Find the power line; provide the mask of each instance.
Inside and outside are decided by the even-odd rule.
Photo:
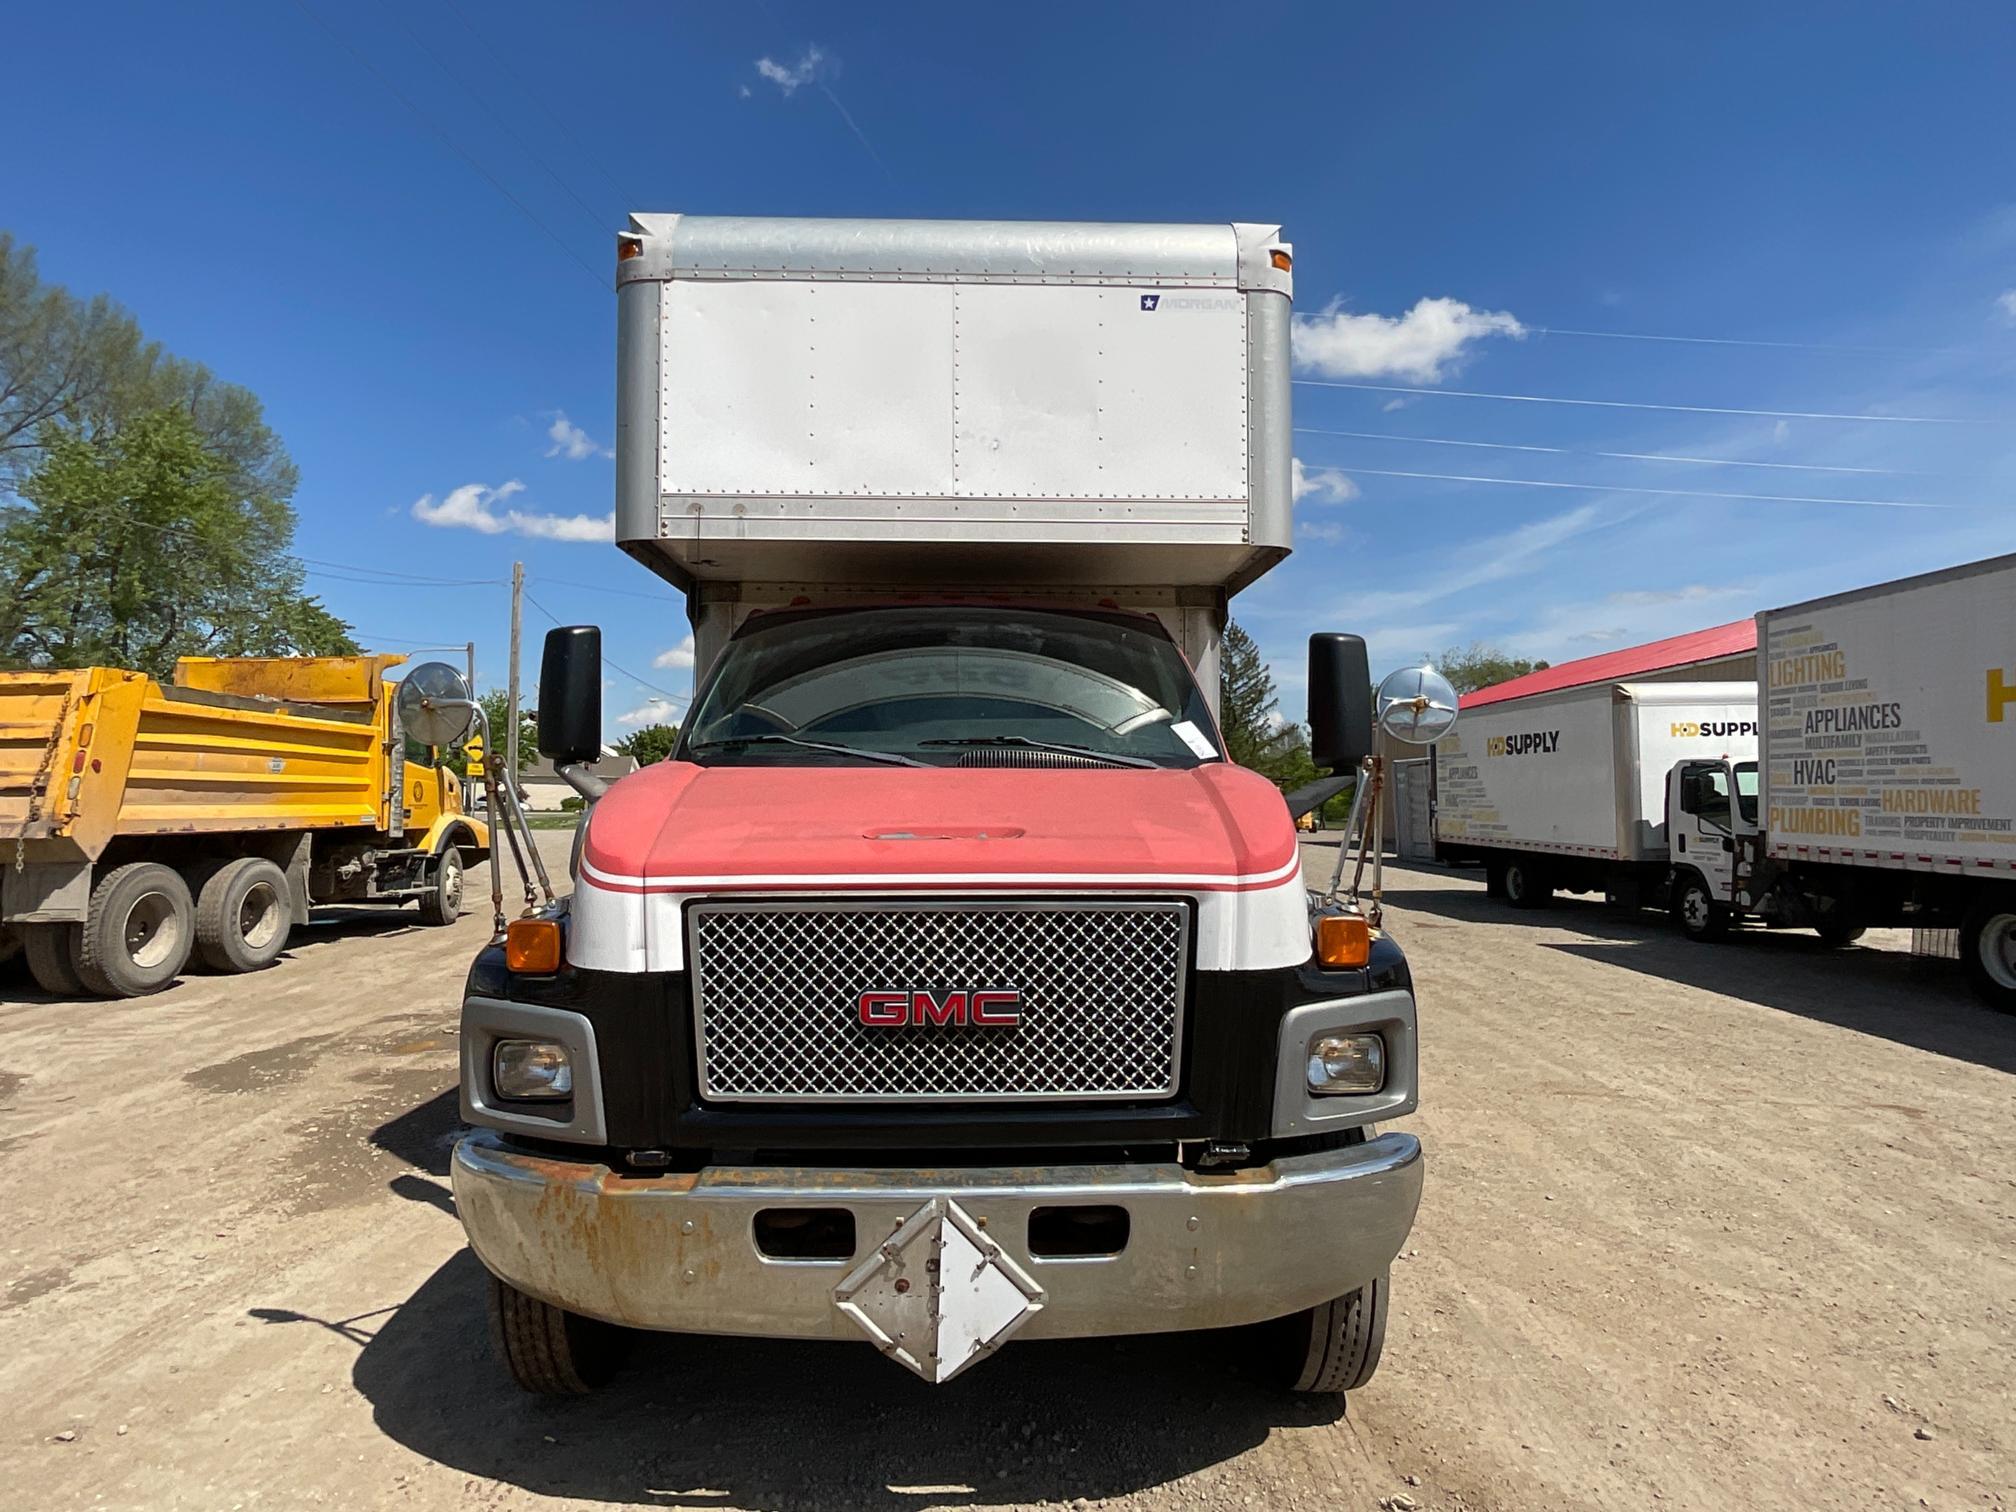
[[[639,590],[630,590],[612,587],[602,584],[563,579],[542,574],[540,580],[546,583],[577,588],[601,594],[613,594],[648,600],[653,602],[664,603],[668,601],[667,593],[652,593]]]
[[[1418,444],[1514,451],[1627,460],[1824,472],[1860,475],[1962,479],[1968,476],[1915,470],[1781,462],[1671,454],[1653,454],[1405,435],[1389,432],[1374,433],[1294,426],[1295,433]]]
[[[1883,423],[1906,423],[1944,425],[1994,425],[2011,423],[2006,421],[1944,417],[1782,411],[1765,409],[1668,404],[1471,391],[1300,378],[1292,380],[1296,385],[1423,396],[1433,396],[1622,409],[1794,419]]]
[[[685,696],[672,694],[650,682],[616,662],[605,654],[602,660],[612,669],[630,678],[640,686],[659,695],[668,701],[677,704],[684,705],[691,701]],[[564,625],[562,621],[527,591],[524,595],[526,602],[530,603],[544,615],[557,627]]]
[[[566,137],[583,156],[591,168],[628,208],[642,207],[642,201],[627,191],[608,174],[590,148],[586,148],[565,123],[564,118],[545,104],[542,98],[530,89],[455,0],[443,0],[448,8],[453,11],[510,81],[541,110],[558,133]]]
[[[572,187],[530,146],[504,116],[494,108],[484,94],[468,85],[447,63],[399,14],[395,5],[386,4],[395,22],[413,44],[429,57],[439,69],[479,103],[485,112],[510,138],[588,217],[599,235],[607,235],[610,229],[604,218],[577,195]]]
[[[361,52],[302,0],[294,0],[295,5],[332,38],[378,81],[383,88],[401,102],[432,135],[465,163],[539,229],[606,292],[613,288],[613,283],[595,270],[571,248],[567,242],[484,167],[475,157],[461,147]]]
[[[1627,494],[1666,497],[1687,497],[1724,500],[1913,509],[1948,509],[1956,506],[1917,501],[1769,495],[1613,485],[1349,467],[1341,466],[1333,469],[1354,476],[1360,475],[1570,490],[1614,494]]]
[[[1956,355],[1961,349],[1953,348],[1846,344],[1659,334],[1527,325],[1524,329],[1533,334],[1599,339],[1754,348],[1897,355]]]

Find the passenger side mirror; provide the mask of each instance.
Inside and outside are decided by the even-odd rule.
[[[558,766],[596,761],[601,755],[602,719],[602,677],[599,627],[569,626],[549,630],[544,643],[537,709],[537,743],[540,754]]]
[[[1312,758],[1317,765],[1338,772],[1353,771],[1373,750],[1372,690],[1366,645],[1361,636],[1338,633],[1320,633],[1309,637],[1308,718]]]

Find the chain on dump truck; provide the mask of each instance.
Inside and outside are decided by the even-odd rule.
[[[184,658],[170,683],[114,667],[0,673],[0,933],[19,940],[39,987],[60,995],[136,996],[161,989],[194,961],[223,973],[271,965],[317,903],[417,904],[423,920],[446,924],[459,916],[465,865],[487,854],[487,828],[463,812],[459,780],[450,770],[407,761],[388,672],[406,659],[391,655],[311,658]]]
[[[461,1020],[463,1139],[452,1161],[459,1217],[485,1268],[503,1363],[530,1390],[579,1392],[602,1376],[622,1328],[857,1341],[935,1383],[974,1366],[1009,1340],[1239,1327],[1283,1387],[1336,1393],[1367,1381],[1380,1357],[1393,1260],[1414,1221],[1423,1163],[1416,1137],[1384,1125],[1416,1106],[1415,1002],[1405,957],[1368,916],[1310,896],[1283,795],[1227,759],[1214,713],[1228,598],[1289,554],[1292,498],[1289,391],[1290,250],[1276,227],[638,217],[619,243],[616,544],[687,594],[699,687],[672,757],[605,788],[582,769],[601,744],[599,632],[570,626],[548,636],[538,704],[541,749],[589,798],[569,902],[518,922],[472,968]],[[1312,739],[1320,763],[1348,773],[1372,747],[1364,643],[1342,634],[1312,640]]]

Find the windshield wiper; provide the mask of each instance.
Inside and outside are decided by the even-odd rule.
[[[1018,735],[1000,734],[987,736],[934,738],[918,741],[919,746],[943,746],[966,747],[1012,746],[1088,758],[1123,767],[1157,769],[1159,764],[1148,759],[1059,742],[1041,741]]]
[[[775,732],[697,742],[688,749],[695,754],[710,750],[737,750],[758,744],[779,743],[814,750],[848,755],[868,760],[914,767],[928,767],[932,764],[896,753],[850,746],[845,744],[815,741]]]

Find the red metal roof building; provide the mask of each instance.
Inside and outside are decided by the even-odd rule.
[[[1754,658],[1756,643],[1755,621],[1744,619],[1715,627],[1559,664],[1462,696],[1461,706],[1467,709],[1521,697],[1596,683],[1644,679],[1698,666],[1739,657]],[[1702,668],[1703,680],[1742,680],[1754,676],[1754,667]]]

